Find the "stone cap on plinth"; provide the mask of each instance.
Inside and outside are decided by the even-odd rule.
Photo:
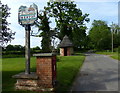
[[[38,77],[36,73],[34,72],[29,73],[31,74],[25,74],[25,72],[24,72],[17,74],[13,76],[12,77],[12,78],[21,79],[38,79]]]
[[[56,54],[54,53],[41,53],[37,54],[33,54],[33,56],[40,57],[49,57],[56,56]]]

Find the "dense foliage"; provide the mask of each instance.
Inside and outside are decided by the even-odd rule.
[[[89,36],[92,43],[93,48],[101,50],[104,49],[110,49],[111,47],[111,33],[110,29],[106,23],[105,21],[98,20],[94,20],[92,24],[92,28],[90,29]]]
[[[113,24],[109,27],[111,27],[111,34],[113,34],[113,46],[114,48],[118,48],[120,45],[120,27],[116,24],[111,23]]]
[[[10,9],[8,6],[9,5],[5,5],[1,3],[1,0],[0,3],[0,42],[2,46],[3,44],[8,42],[9,40],[10,42],[13,38],[14,40],[13,35],[15,35],[15,33],[12,33],[11,29],[8,27],[10,23],[7,22],[7,19],[10,15],[10,11],[9,13]]]
[[[51,51],[50,46],[51,48],[51,35],[49,23],[51,23],[49,21],[49,17],[47,16],[47,12],[45,11],[41,11],[38,16],[38,17],[40,20],[40,21],[39,25],[37,25],[39,29],[39,31],[42,31],[39,36],[40,37],[42,37],[41,45],[43,53],[44,52],[50,52]]]
[[[61,41],[66,34],[73,43],[76,49],[77,48],[81,48],[86,46],[86,32],[87,26],[86,28],[85,22],[89,22],[88,14],[83,14],[81,10],[78,8],[77,7],[75,3],[73,2],[48,2],[46,8],[45,6],[43,11],[39,13],[38,17],[40,20],[40,25],[38,25],[39,30],[42,31],[40,35],[38,36],[42,37],[42,48],[43,52],[49,52],[51,44],[52,38],[57,38]],[[53,29],[53,26],[51,31],[49,19],[51,18],[55,19],[56,26]]]
[[[74,46],[78,48],[79,46],[80,48],[86,44],[84,42],[86,37],[86,33],[85,33],[87,28],[85,24],[85,22],[89,22],[88,14],[83,14],[81,10],[78,7],[77,9],[77,5],[73,2],[49,2],[47,3],[48,7],[45,8],[49,10],[49,16],[55,18],[56,26],[57,32],[58,30],[58,36],[57,36],[61,41],[66,34],[71,40],[74,44]]]
[[[114,24],[110,25],[110,28],[105,21],[99,20],[94,20],[92,24],[92,26],[89,32],[89,37],[88,35],[90,42],[91,43],[88,43],[90,48],[93,48],[99,50],[108,50],[110,49],[111,51],[112,45],[112,38],[113,40],[113,48],[118,48],[120,45],[120,37],[119,39],[120,35],[120,30],[119,32],[120,28],[117,24]]]
[[[2,57],[5,58],[9,58],[20,57],[24,57],[25,55],[25,46],[17,45],[9,45],[1,49],[3,50],[2,53]],[[40,48],[37,46],[35,47],[34,47],[30,49],[31,53],[31,57],[34,53],[38,53],[42,52]]]

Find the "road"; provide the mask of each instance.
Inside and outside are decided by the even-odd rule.
[[[118,61],[113,59],[106,55],[92,54],[85,54],[86,56],[85,62],[84,63],[76,78],[74,84],[73,82],[73,87],[71,89],[71,93],[76,93],[74,92],[80,93],[84,93],[82,92],[86,93],[90,92],[91,93],[99,93],[96,91],[104,91],[104,93],[105,93],[109,91],[111,93],[120,93],[116,91],[118,91]],[[97,92],[94,92],[95,91]]]

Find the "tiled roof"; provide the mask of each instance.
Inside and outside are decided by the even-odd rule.
[[[59,45],[59,47],[72,47],[73,45],[73,44],[69,39],[67,35],[65,35],[62,41]]]

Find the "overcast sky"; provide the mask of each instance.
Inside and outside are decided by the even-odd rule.
[[[90,22],[86,24],[89,29],[91,26],[91,22],[92,24],[93,20],[102,20],[107,22],[110,26],[112,22],[118,24],[118,1],[120,0],[75,0],[75,2],[77,5],[77,7],[81,9],[84,15],[86,13],[90,14],[89,17],[90,18]],[[15,37],[15,39],[9,44],[18,45],[23,45],[24,47],[25,43],[25,32],[24,28],[20,25],[18,23],[18,8],[22,5],[29,6],[33,3],[34,3],[38,6],[38,10],[43,10],[43,7],[46,6],[46,2],[49,0],[1,0],[3,4],[6,4],[12,9],[10,10],[11,14],[9,18],[8,17],[8,22],[11,23],[10,27],[13,32],[16,32]],[[39,46],[41,45],[40,40],[41,40],[40,38],[32,37],[31,38],[31,47]],[[49,26],[54,27],[55,25],[55,23],[53,23]]]

